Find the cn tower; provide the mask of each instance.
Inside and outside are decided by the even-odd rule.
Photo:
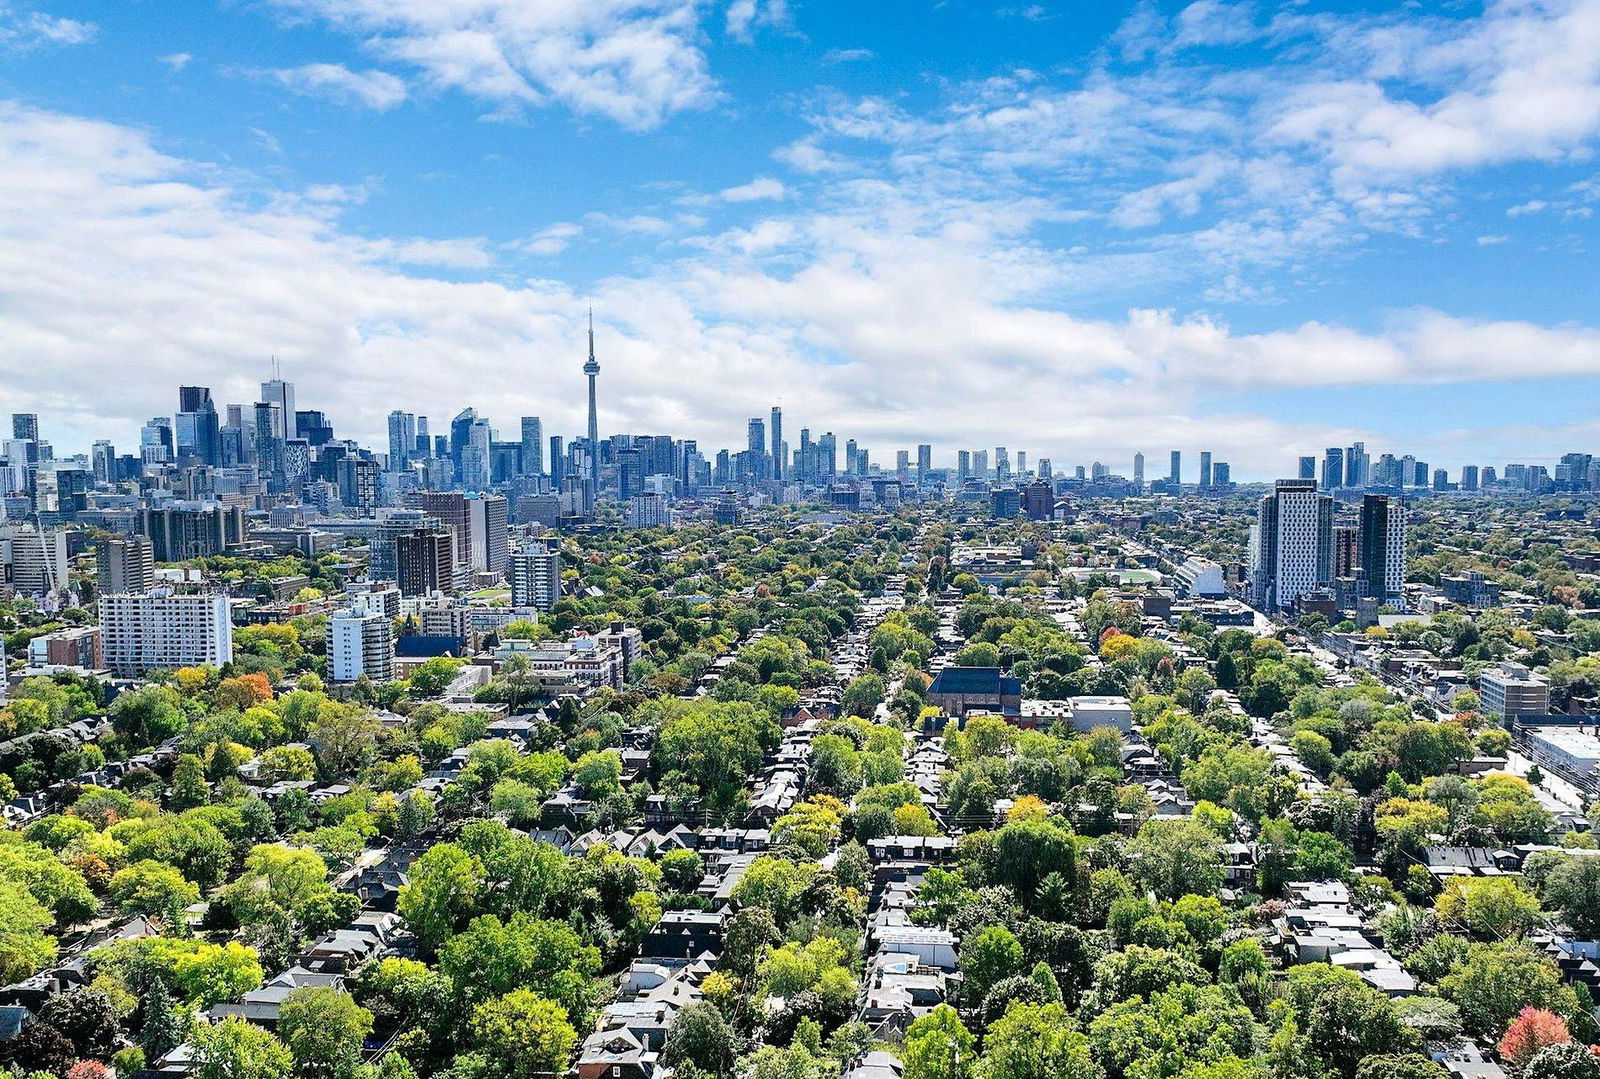
[[[588,359],[583,369],[588,381],[588,431],[590,476],[593,486],[593,497],[598,498],[600,482],[597,411],[596,394],[597,376],[600,370],[595,353],[592,307],[589,312],[588,345]]]

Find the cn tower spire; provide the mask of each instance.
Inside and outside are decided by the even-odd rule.
[[[590,476],[593,486],[594,497],[598,499],[599,487],[599,456],[596,388],[598,375],[600,368],[595,356],[592,306],[588,313],[588,359],[584,367],[588,382],[588,424],[587,431],[589,446]]]

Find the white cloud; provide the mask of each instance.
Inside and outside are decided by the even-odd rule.
[[[671,232],[673,227],[671,222],[661,217],[646,214],[628,215],[614,215],[592,211],[583,218],[591,224],[611,230],[617,233],[662,236]]]
[[[539,230],[513,246],[529,254],[541,256],[552,256],[562,253],[583,231],[582,227],[573,223],[558,223]]]
[[[1380,74],[1350,73],[1289,88],[1274,111],[1273,133],[1287,143],[1302,144],[1327,155],[1348,176],[1433,173],[1449,169],[1522,160],[1553,160],[1569,155],[1600,134],[1600,0],[1501,0],[1489,4],[1481,17],[1422,23],[1432,34],[1412,33],[1408,44],[1389,57],[1393,68]],[[1356,29],[1353,49],[1366,49],[1384,27]]]
[[[822,62],[826,65],[833,65],[847,63],[865,62],[875,59],[875,54],[872,50],[864,48],[852,48],[846,49],[834,48],[829,50],[823,55]]]
[[[159,62],[165,65],[175,72],[183,70],[193,59],[192,53],[184,52],[177,52],[157,58]]]
[[[675,112],[706,107],[718,97],[699,39],[700,0],[414,0],[400,5],[389,0],[270,0],[290,15],[316,18],[359,39],[366,48],[387,60],[412,65],[435,87],[462,91],[494,105],[498,116],[556,101],[581,114],[605,116],[629,128],[653,129]]]
[[[1499,234],[1493,235],[1481,235],[1476,238],[1476,243],[1480,246],[1495,246],[1507,243],[1510,239],[1509,235]]]
[[[755,28],[759,26],[781,27],[788,25],[790,18],[787,0],[732,0],[728,7],[726,17],[726,30],[729,36],[739,41],[747,43],[753,41]]]
[[[1510,217],[1516,217],[1537,214],[1547,208],[1548,204],[1545,200],[1534,199],[1513,206],[1507,209],[1506,214]]]
[[[704,445],[738,444],[744,422],[781,384],[791,417],[859,438],[878,453],[935,437],[942,460],[954,445],[991,445],[1001,416],[1008,444],[1066,460],[1126,460],[1137,449],[1206,445],[1244,477],[1281,472],[1288,447],[1344,443],[1352,434],[1343,425],[1287,424],[1232,409],[1197,415],[1195,407],[1220,394],[1343,385],[1431,384],[1547,376],[1600,376],[1600,330],[1407,312],[1373,334],[1310,321],[1271,332],[1239,333],[1206,316],[1136,309],[1121,318],[1085,318],[1050,304],[1057,282],[1078,272],[1074,257],[1017,238],[1042,211],[1029,205],[944,199],[921,208],[870,182],[833,207],[787,213],[707,240],[636,275],[604,278],[585,296],[554,280],[511,282],[469,271],[492,268],[482,240],[364,239],[342,229],[336,213],[347,192],[310,190],[261,204],[219,169],[162,155],[141,131],[6,104],[0,107],[0,294],[0,371],[13,409],[43,412],[64,452],[102,436],[125,440],[148,415],[169,411],[172,386],[211,383],[222,400],[247,401],[269,353],[279,356],[304,401],[330,410],[342,434],[381,441],[386,410],[397,406],[437,416],[473,402],[499,420],[538,411],[552,430],[577,430],[582,418],[582,309],[592,300],[600,318],[602,424],[609,430],[666,430],[699,437]],[[402,271],[402,261],[445,265],[465,279],[448,281]],[[594,220],[659,236],[662,218]],[[529,241],[576,235],[577,225],[548,226]]]
[[[354,71],[340,64],[314,63],[290,69],[277,69],[270,75],[283,85],[299,93],[326,98],[340,104],[359,105],[380,111],[395,107],[407,98],[407,89],[403,80],[393,74],[379,70]]]
[[[98,28],[91,23],[64,17],[56,16],[0,0],[0,50],[25,51],[46,46],[70,46],[83,44],[93,39]]]
[[[782,200],[786,194],[786,187],[781,181],[768,177],[759,177],[745,184],[722,189],[719,197],[726,202],[746,202],[766,200]]]

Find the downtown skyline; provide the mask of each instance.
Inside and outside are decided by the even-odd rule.
[[[980,446],[1000,439],[1061,461],[1129,461],[1134,451],[1210,447],[1243,480],[1271,480],[1325,445],[1399,445],[1432,462],[1554,461],[1600,434],[1593,408],[1600,339],[1584,296],[1600,289],[1593,258],[1598,65],[1590,48],[1600,14],[1595,2],[1491,4],[1486,9],[1132,5],[1085,12],[959,3],[893,13],[763,3],[608,5],[566,14],[485,0],[391,16],[352,1],[316,0],[133,14],[103,2],[56,10],[47,0],[0,8],[0,221],[6,409],[50,416],[62,444],[82,444],[170,409],[165,387],[193,381],[241,402],[270,355],[355,438],[380,442],[387,410],[474,399],[490,415],[541,414],[551,429],[583,430],[583,382],[571,359],[592,302],[610,382],[610,429],[683,431],[726,446],[773,400],[877,446]],[[468,25],[490,60],[475,68],[448,54]]]

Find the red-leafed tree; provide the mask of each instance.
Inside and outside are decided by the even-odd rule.
[[[1502,1061],[1514,1070],[1519,1069],[1536,1053],[1547,1046],[1565,1044],[1573,1040],[1564,1018],[1551,1012],[1526,1006],[1509,1025],[1497,1048]]]

